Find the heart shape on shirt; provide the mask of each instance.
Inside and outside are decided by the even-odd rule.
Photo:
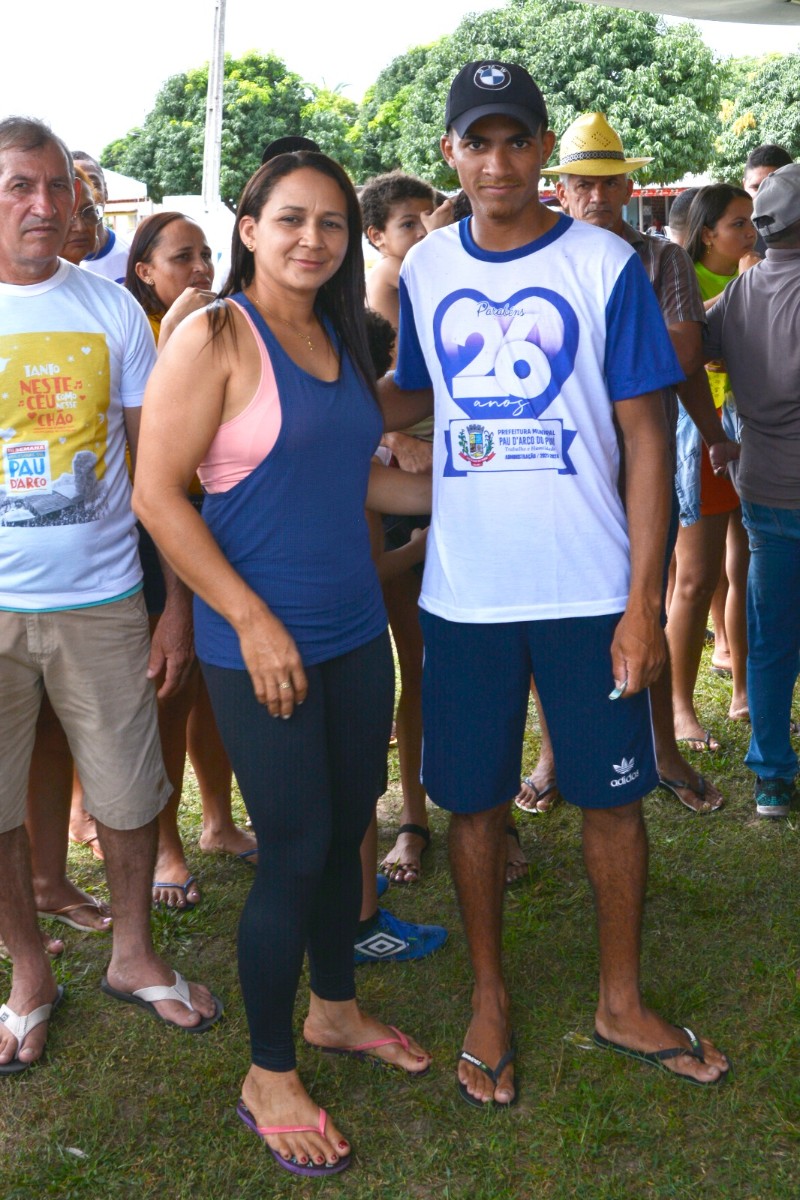
[[[549,407],[574,369],[580,330],[575,312],[562,296],[543,287],[522,288],[504,301],[495,301],[475,289],[461,289],[442,299],[434,315],[434,338],[436,351],[452,400],[470,417],[530,416],[536,419]]]

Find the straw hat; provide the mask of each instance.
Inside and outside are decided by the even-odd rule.
[[[561,138],[559,151],[561,162],[556,166],[543,170],[542,174],[549,175],[572,174],[596,176],[612,175],[632,172],[653,161],[652,158],[626,158],[620,137],[610,125],[604,113],[594,112],[579,116],[569,127]]]

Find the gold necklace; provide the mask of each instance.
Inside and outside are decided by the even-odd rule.
[[[288,327],[298,336],[305,340],[311,352],[315,350],[314,346],[309,335],[298,328],[286,319],[270,310],[264,305],[253,295],[251,298],[259,309],[269,316],[280,321]]]

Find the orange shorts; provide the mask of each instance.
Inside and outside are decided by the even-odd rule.
[[[733,511],[739,507],[740,503],[739,497],[732,484],[726,476],[716,476],[711,465],[708,449],[704,443],[701,447],[701,517],[727,513]]]

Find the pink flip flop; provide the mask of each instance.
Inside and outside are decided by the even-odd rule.
[[[333,1047],[321,1045],[306,1040],[308,1045],[327,1054],[353,1058],[363,1061],[367,1061],[377,1066],[394,1070],[399,1070],[411,1078],[418,1078],[427,1074],[430,1069],[430,1064],[421,1071],[409,1071],[370,1052],[383,1046],[399,1044],[405,1051],[409,1052],[409,1042],[407,1036],[394,1026],[389,1026],[395,1036],[378,1039],[351,1047]]]
[[[342,1156],[335,1164],[316,1165],[310,1162],[306,1165],[299,1163],[296,1158],[287,1159],[266,1143],[266,1137],[301,1132],[317,1132],[324,1137],[327,1121],[327,1112],[320,1107],[318,1126],[291,1126],[259,1127],[243,1100],[239,1099],[236,1110],[237,1114],[247,1127],[253,1131],[265,1144],[279,1166],[292,1173],[304,1176],[319,1177],[335,1174],[343,1171],[351,1165],[351,1155]]]

